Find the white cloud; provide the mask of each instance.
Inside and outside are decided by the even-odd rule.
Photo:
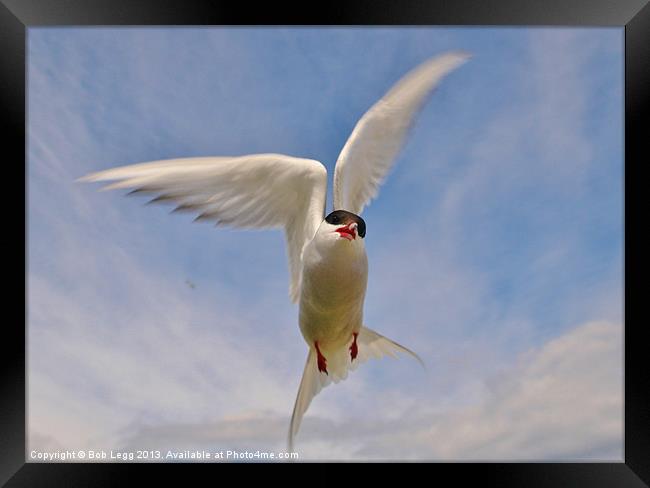
[[[93,246],[91,241],[73,241],[67,252],[58,254],[59,266],[78,272],[79,282],[71,287],[62,286],[60,281],[33,273],[29,276],[29,430],[37,435],[50,436],[63,446],[91,447],[95,444],[115,445],[119,440],[122,430],[144,418],[158,422],[197,421],[260,408],[279,413],[290,411],[302,366],[304,350],[292,327],[257,332],[259,323],[254,314],[267,312],[268,304],[258,303],[254,313],[250,313],[218,282],[191,290],[183,283],[136,262],[116,245]],[[277,344],[268,338],[270,332],[288,354],[277,355]],[[101,261],[92,258],[99,247],[106,253]],[[272,318],[272,329],[283,319],[281,312]],[[107,270],[125,270],[116,277]],[[62,233],[70,229],[61,222]]]
[[[432,400],[427,405],[415,404],[408,398],[391,398],[391,391],[379,401],[365,403],[363,395],[356,399],[368,413],[362,416],[351,411],[337,419],[323,417],[324,409],[318,409],[306,417],[296,445],[302,459],[413,459],[448,460],[622,460],[623,392],[621,324],[592,322],[574,328],[537,349],[529,351],[509,367],[486,382],[481,397],[469,406],[450,407]],[[74,398],[69,391],[53,392],[46,405],[58,405],[61,399],[61,411],[49,412],[48,418],[32,423],[30,448],[45,448],[52,445],[121,449],[214,449],[284,450],[288,413],[282,411],[288,391],[277,385],[263,392],[257,388],[268,379],[256,377],[261,371],[247,365],[248,385],[242,392],[230,387],[227,403],[249,406],[248,413],[235,416],[216,413],[228,410],[217,400],[212,413],[205,409],[204,400],[215,400],[219,397],[211,388],[195,389],[192,396],[182,382],[171,383],[165,388],[140,382],[137,374],[125,376],[132,385],[117,392],[125,394],[121,405],[111,405],[91,396]],[[129,421],[124,416],[126,404],[142,397],[139,407],[143,415]],[[96,437],[98,427],[114,429],[121,424],[120,437],[109,439]],[[171,420],[175,415],[158,415],[169,408],[189,420],[183,423]],[[135,361],[127,356],[124,368],[147,366],[148,360]],[[95,384],[115,383],[116,378],[95,378]],[[48,395],[48,387],[38,382],[38,395]],[[262,403],[277,407],[265,411],[254,406]],[[200,410],[205,421],[191,421]],[[153,396],[149,399],[147,392],[135,393],[139,389],[149,390]],[[158,411],[157,419],[144,413]]]
[[[623,405],[623,377],[622,328],[620,324],[596,322],[579,326],[535,351],[531,351],[500,377],[493,380],[485,400],[475,407],[467,408],[435,421],[432,426],[415,436],[414,443],[428,449],[435,458],[460,459],[552,459],[558,460],[576,459],[622,459]]]
[[[593,322],[576,327],[538,349],[530,351],[487,384],[483,398],[471,406],[455,409],[436,408],[429,405],[414,406],[398,417],[390,416],[391,402],[375,402],[369,415],[348,415],[345,420],[336,421],[313,415],[307,417],[296,445],[302,459],[415,459],[438,460],[622,460],[623,404],[621,324]],[[244,449],[283,450],[287,418],[268,413],[229,419],[203,424],[172,424],[142,427],[134,432],[123,448],[132,449]]]

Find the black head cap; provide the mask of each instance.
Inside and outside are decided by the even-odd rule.
[[[357,223],[357,232],[360,237],[364,238],[366,234],[366,225],[364,220],[359,216],[350,212],[343,210],[335,210],[328,215],[325,219],[327,222],[333,225],[347,225],[352,222]]]

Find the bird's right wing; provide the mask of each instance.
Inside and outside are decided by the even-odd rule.
[[[175,209],[198,213],[196,220],[210,220],[222,225],[238,228],[284,228],[287,242],[290,276],[290,298],[295,302],[299,297],[302,251],[305,243],[312,238],[323,219],[327,192],[327,171],[319,161],[276,154],[257,154],[237,157],[208,157],[165,160],[119,167],[87,175],[79,180],[88,182],[118,180],[104,189],[134,188],[134,192],[146,192],[158,195],[152,202],[174,202],[179,205]]]
[[[388,93],[367,111],[356,125],[339,155],[334,172],[334,210],[342,209],[360,215],[367,203],[377,195],[379,188],[389,171],[404,142],[409,129],[428,96],[444,76],[459,66],[469,58],[468,54],[461,52],[450,52],[426,61],[408,73],[391,88]]]

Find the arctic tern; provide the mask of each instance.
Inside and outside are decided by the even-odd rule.
[[[465,62],[470,56],[463,52],[448,52],[424,62],[401,78],[357,123],[336,161],[333,185],[333,211],[325,216],[327,184],[327,170],[319,161],[276,154],[260,154],[230,157],[202,157],[165,160],[119,167],[87,175],[78,181],[116,181],[103,189],[135,188],[131,193],[149,193],[157,196],[151,202],[172,202],[178,205],[175,210],[199,213],[195,220],[214,221],[218,225],[240,228],[283,228],[286,239],[290,279],[289,294],[292,302],[299,302],[299,327],[309,349],[289,428],[288,449],[293,452],[293,442],[303,417],[314,396],[329,383],[344,380],[351,369],[371,357],[394,356],[398,352],[410,354],[421,362],[416,354],[363,325],[363,307],[366,290],[368,266],[365,248],[366,223],[360,216],[364,208],[376,195],[405,140],[408,131],[428,96],[443,77]]]

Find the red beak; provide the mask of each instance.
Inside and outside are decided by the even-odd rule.
[[[354,226],[353,227],[351,223],[350,225],[338,228],[335,232],[339,232],[340,236],[350,241],[356,239],[356,235],[355,231],[356,225]]]

